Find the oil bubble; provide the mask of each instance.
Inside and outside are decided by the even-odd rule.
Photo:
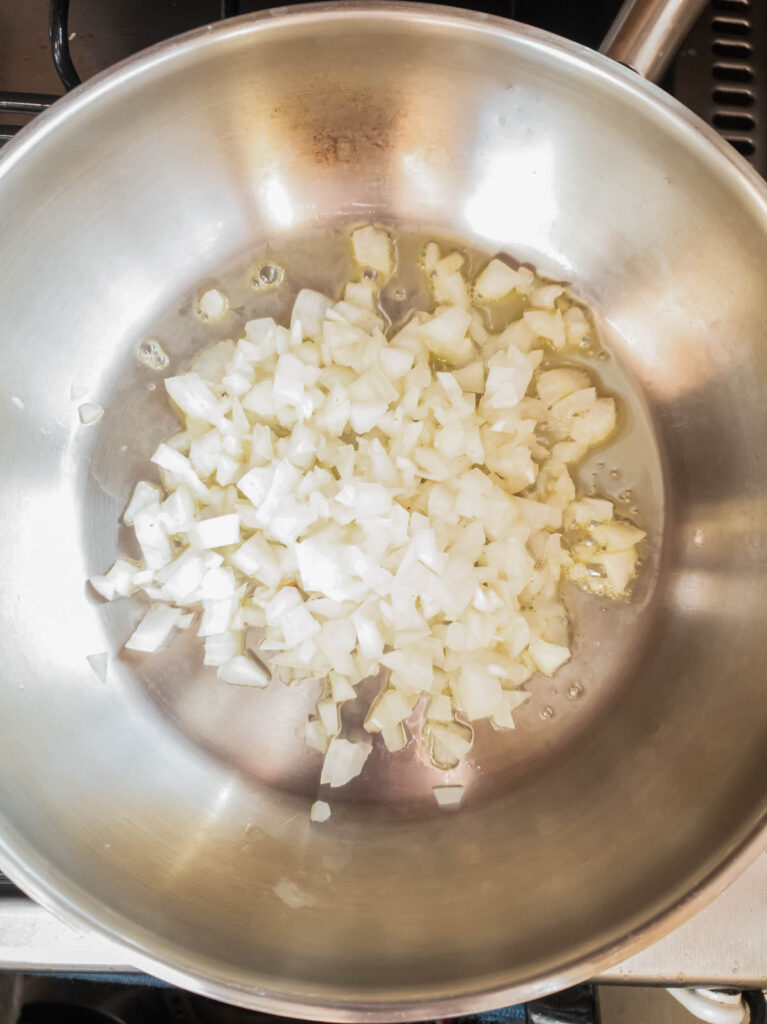
[[[255,289],[259,291],[265,292],[274,290],[280,286],[285,278],[285,269],[276,263],[266,262],[254,267],[251,272],[251,286]]]
[[[169,357],[158,340],[150,338],[141,342],[138,347],[138,360],[144,365],[153,370],[162,370],[167,368],[170,361]]]

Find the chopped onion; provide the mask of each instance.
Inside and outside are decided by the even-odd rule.
[[[151,653],[194,621],[204,644],[204,663],[232,685],[266,687],[272,672],[282,681],[324,680],[322,695],[303,731],[308,745],[324,756],[321,783],[340,787],[362,771],[373,744],[345,739],[340,707],[357,696],[357,683],[384,670],[384,682],[364,718],[364,729],[392,753],[406,747],[423,701],[421,735],[436,766],[448,770],[466,759],[474,743],[471,722],[487,719],[497,729],[514,729],[514,713],[530,694],[522,688],[536,671],[550,677],[570,658],[568,619],[560,588],[566,579],[600,596],[624,597],[635,574],[644,531],[615,517],[612,501],[578,495],[569,468],[616,429],[615,399],[600,393],[587,367],[548,363],[551,348],[569,357],[593,332],[589,318],[559,283],[538,280],[530,269],[492,259],[471,283],[463,254],[427,245],[422,264],[436,304],[434,312],[414,311],[401,328],[391,332],[379,306],[380,286],[395,272],[395,242],[384,229],[368,226],[352,232],[352,250],[360,280],[349,281],[339,302],[309,288],[298,292],[287,328],[266,317],[249,321],[237,340],[220,341],[201,353],[187,371],[165,379],[166,391],[184,423],[152,456],[165,485],[138,482],[123,515],[142,549],[140,566],[122,558],[90,585],[108,601],[142,590],[153,602],[125,647]],[[229,300],[211,288],[199,298],[199,312],[205,320],[224,316]],[[462,786],[434,787],[440,806],[456,806]],[[264,663],[246,652],[246,630],[257,629]],[[496,334],[490,324],[512,306],[518,317]],[[88,658],[96,675],[107,669],[100,654]],[[487,320],[477,304],[493,307]]]
[[[228,631],[222,634],[207,636],[204,641],[205,645],[204,664],[208,666],[222,667],[233,660],[236,656],[241,655],[242,643],[241,635],[233,631]]]
[[[261,688],[267,686],[269,677],[265,670],[250,658],[244,655],[237,655],[217,669],[217,676],[224,681],[232,684],[257,687]]]
[[[130,650],[146,652],[152,652],[160,648],[166,641],[183,615],[180,610],[164,605],[155,605],[148,610],[135,630],[124,646]]]
[[[558,349],[563,348],[566,343],[565,327],[561,311],[551,311],[531,310],[523,314],[524,323],[537,335],[552,342],[553,346]]]
[[[104,652],[88,655],[86,659],[92,670],[101,683],[105,682],[107,677],[108,661],[108,654]]]
[[[100,404],[88,402],[81,404],[78,408],[78,413],[80,420],[83,425],[93,425],[97,423],[102,419],[105,410]]]
[[[532,641],[529,648],[531,656],[537,669],[545,675],[552,676],[562,664],[569,660],[570,652],[567,647],[551,643],[542,640]]]
[[[315,801],[312,805],[310,811],[310,820],[314,822],[321,823],[327,821],[331,815],[331,809],[329,804],[324,801]]]
[[[235,512],[192,523],[187,531],[190,543],[194,547],[200,549],[207,549],[223,547],[239,543],[240,537],[240,518]]]
[[[204,292],[200,297],[198,303],[198,309],[203,319],[210,320],[215,320],[221,318],[228,308],[228,300],[225,294],[217,289],[213,288]]]
[[[512,291],[517,290],[524,292],[528,290],[534,279],[534,275],[526,267],[515,270],[500,260],[493,258],[475,281],[475,296],[480,302],[501,300]]]
[[[367,226],[356,230],[352,234],[352,241],[355,259],[361,266],[371,268],[386,277],[391,273],[393,262],[392,244],[386,232],[371,226]]]
[[[331,740],[323,765],[320,782],[335,787],[342,786],[361,773],[365,763],[372,750],[372,743],[354,743],[339,737]]]
[[[463,796],[464,788],[462,785],[444,785],[433,787],[433,793],[438,804],[441,808],[456,807],[460,804]]]
[[[135,592],[138,585],[137,578],[139,570],[135,564],[125,559],[118,558],[105,575],[101,576],[94,576],[89,579],[92,587],[102,596],[110,601],[123,596],[128,596]],[[151,583],[151,573],[147,581]]]
[[[122,519],[126,525],[132,525],[136,515],[148,506],[159,503],[162,496],[160,488],[141,480],[136,486],[129,502],[123,514]]]

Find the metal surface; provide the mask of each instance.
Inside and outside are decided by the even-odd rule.
[[[658,81],[670,63],[681,43],[706,5],[707,0],[626,0],[600,49],[603,53],[633,69],[650,81]]]
[[[0,865],[47,908],[123,942],[134,964],[209,995],[281,1012],[340,1020],[415,1019],[514,1003],[594,974],[664,933],[730,882],[761,847],[767,796],[764,528],[767,474],[756,439],[765,432],[767,209],[763,182],[695,118],[632,73],[583,49],[506,22],[429,7],[338,5],[268,13],[170,42],[74,92],[10,145],[0,162],[0,281],[5,407],[0,457],[4,478],[0,533],[4,540],[0,646]],[[538,683],[512,743],[481,735],[460,815],[441,815],[430,792],[435,778],[411,749],[396,760],[375,751],[361,780],[337,794],[329,828],[309,824],[320,764],[299,738],[305,710],[290,691],[245,692],[215,683],[190,644],[141,660],[117,655],[141,609],[126,601],[105,607],[83,585],[129,543],[117,524],[126,496],[173,419],[135,355],[138,342],[164,322],[174,368],[212,335],[188,316],[197,287],[270,245],[301,252],[297,240],[370,219],[460,236],[484,251],[506,250],[573,284],[601,315],[616,358],[644,398],[630,428],[652,426],[635,487],[663,471],[645,511],[654,542],[636,601],[600,616],[595,604],[578,619],[575,670],[586,680],[584,701],[569,704],[557,681]],[[108,410],[97,429],[79,426],[69,387],[82,386]],[[304,260],[302,283],[331,284],[334,260]],[[101,650],[113,655],[106,685],[91,673],[85,657]],[[545,723],[535,713],[544,700],[555,712]]]
[[[763,855],[713,902],[663,938],[626,960],[606,969],[593,979],[601,984],[678,986],[683,985],[702,985],[726,988],[767,988],[767,855]],[[129,952],[123,946],[92,931],[72,928],[30,900],[3,896],[0,900],[0,969],[15,971],[51,971],[79,973],[130,973],[137,970]]]

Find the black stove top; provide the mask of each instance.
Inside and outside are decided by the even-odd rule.
[[[12,136],[26,121],[52,103],[63,91],[136,51],[175,34],[232,15],[254,11],[270,4],[256,0],[93,0],[71,0],[52,0],[0,0],[0,133],[0,144]],[[767,146],[761,126],[767,68],[767,0],[713,0],[682,46],[662,85],[714,127],[767,177]],[[478,9],[547,29],[592,47],[598,46],[619,8],[618,0],[464,0],[453,5]]]

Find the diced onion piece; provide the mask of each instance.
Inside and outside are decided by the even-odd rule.
[[[191,525],[188,531],[189,541],[196,549],[209,549],[227,546],[239,543],[240,537],[240,518],[235,512],[195,522]]]
[[[308,289],[302,289],[297,295],[291,315],[291,327],[298,321],[301,325],[303,337],[316,338],[320,336],[323,322],[328,309],[332,306],[332,300],[321,293]]]
[[[514,290],[527,290],[533,279],[532,273],[523,268],[515,270],[500,260],[493,258],[476,279],[475,286],[475,297],[481,302],[501,300]]]
[[[332,701],[336,704],[355,699],[357,694],[351,682],[346,678],[335,673],[331,673],[330,676]]]
[[[451,698],[446,694],[440,694],[432,697],[428,703],[425,716],[427,720],[437,722],[447,723],[453,720],[453,711]]]
[[[196,592],[209,568],[201,556],[188,550],[157,574],[157,582],[162,584],[163,596],[172,602],[182,604],[187,602]]]
[[[591,556],[588,564],[602,567],[606,591],[614,596],[620,596],[624,594],[636,571],[637,555],[633,547],[626,550],[611,552],[599,552]]]
[[[323,765],[321,775],[321,784],[336,787],[342,786],[361,773],[365,763],[373,747],[370,743],[354,743],[336,736],[330,743]]]
[[[433,354],[451,363],[461,363],[469,359],[474,351],[472,341],[466,336],[471,319],[470,314],[459,306],[452,306],[420,326],[419,335]]]
[[[466,665],[461,669],[456,682],[457,697],[467,718],[471,721],[492,716],[502,699],[502,688],[499,679],[489,674],[485,668],[480,665]]]
[[[646,535],[644,531],[628,523],[622,522],[612,522],[597,526],[592,531],[594,539],[608,552],[621,552],[632,548],[643,540]]]
[[[462,391],[478,394],[482,394],[485,387],[485,364],[481,361],[476,361],[454,371],[453,374]]]
[[[105,410],[101,404],[89,402],[81,404],[78,408],[78,413],[80,420],[83,425],[93,425],[97,423],[102,419]]]
[[[532,367],[526,358],[521,354],[513,358],[513,365],[491,365],[488,372],[483,401],[487,409],[505,409],[514,408],[524,396],[533,373]]]
[[[203,613],[197,635],[201,638],[226,632],[232,627],[237,600],[235,596],[227,598],[207,599],[202,601]]]
[[[230,562],[246,576],[254,578],[270,587],[276,587],[282,577],[282,573],[277,553],[261,535],[256,533],[243,543],[230,557]]]
[[[431,282],[435,298],[438,303],[454,304],[468,309],[469,303],[469,291],[465,280],[460,271],[465,258],[459,253],[451,253],[450,255],[438,261],[432,273]]]
[[[353,614],[352,619],[357,635],[360,651],[367,658],[379,659],[384,650],[384,641],[378,624],[368,616],[358,611]]]
[[[108,666],[108,655],[106,651],[86,656],[86,659],[93,672],[101,683],[106,682]]]
[[[167,641],[182,615],[181,610],[165,605],[155,605],[148,610],[125,645],[126,649],[144,652],[152,652],[157,650]]]
[[[396,348],[392,346],[387,346],[381,350],[379,358],[384,372],[390,380],[395,381],[400,380],[408,374],[413,364],[413,354],[403,349]]]
[[[208,636],[204,640],[205,645],[204,664],[208,666],[219,667],[225,665],[241,653],[242,645],[241,636],[237,633],[229,631],[221,634]]]
[[[380,694],[372,704],[365,722],[365,727],[368,731],[385,733],[391,731],[411,714],[412,706],[396,688],[389,688]]]
[[[165,378],[164,383],[169,396],[180,409],[188,416],[211,423],[215,425],[221,424],[225,409],[224,403],[216,397],[202,378],[195,372],[188,372],[180,376]]]
[[[590,386],[591,382],[588,376],[584,371],[570,367],[560,367],[540,373],[536,379],[536,387],[539,396],[547,406],[551,406],[562,399],[579,390]]]
[[[269,677],[265,670],[250,658],[245,655],[237,655],[217,669],[217,677],[230,684],[256,687],[261,688],[266,687],[269,681]]]
[[[570,648],[540,640],[535,640],[529,644],[529,651],[537,669],[545,675],[552,676],[571,656]]]
[[[464,789],[464,785],[442,785],[433,787],[433,792],[438,805],[442,808],[457,807],[460,803],[463,797]]]
[[[471,749],[472,743],[471,731],[457,722],[452,722],[447,724],[431,723],[429,729],[431,734],[457,762],[463,761]]]
[[[307,721],[305,726],[304,737],[307,745],[323,754],[327,751],[330,739],[325,731],[323,726],[319,719]]]
[[[318,823],[322,823],[328,820],[331,815],[331,809],[329,804],[324,801],[315,801],[312,805],[310,811],[310,820]]]
[[[206,497],[209,491],[194,471],[188,458],[184,455],[166,444],[161,444],[152,456],[152,461],[160,467],[169,471],[190,487],[193,493],[199,497]]]
[[[297,606],[282,617],[279,624],[285,638],[286,643],[291,647],[295,647],[319,633],[321,627],[308,610],[303,606]]]
[[[590,332],[590,325],[582,309],[577,306],[571,306],[564,314],[564,321],[568,345],[575,347],[581,345],[587,339]]]
[[[328,736],[335,736],[340,730],[340,718],[337,706],[333,700],[320,700],[317,705],[317,713],[325,731]]]
[[[110,601],[122,596],[129,596],[134,593],[137,588],[136,579],[139,569],[135,564],[125,559],[118,558],[105,575],[101,576],[94,576],[90,578],[91,585],[101,596]]]
[[[187,485],[181,485],[161,503],[159,518],[162,525],[168,535],[175,535],[186,531],[194,519],[196,511],[196,503]]]
[[[598,399],[592,409],[582,416],[575,418],[570,429],[571,435],[576,442],[586,445],[594,445],[603,441],[614,431],[616,423],[616,412],[615,403],[612,398],[607,397]]]
[[[171,562],[172,554],[170,542],[161,522],[159,506],[147,506],[136,514],[133,526],[145,563],[149,569],[159,569]]]
[[[404,726],[400,721],[380,731],[385,745],[387,749],[390,753],[395,753],[405,748],[407,744],[407,734]]]
[[[198,303],[198,309],[203,318],[207,320],[216,320],[222,317],[227,310],[229,303],[226,295],[218,289],[212,288],[204,292],[200,297]]]
[[[565,289],[563,285],[552,283],[539,286],[534,289],[531,294],[531,302],[534,307],[541,308],[553,308],[557,299],[563,294]]]
[[[122,516],[123,522],[127,525],[132,525],[134,521],[136,514],[148,506],[159,502],[162,496],[162,494],[159,487],[144,481],[140,481],[136,485],[128,504]]]
[[[566,521],[572,526],[585,527],[611,521],[613,517],[613,504],[606,499],[599,499],[584,497],[570,504],[567,511]]]
[[[352,241],[355,260],[360,266],[372,268],[384,277],[388,277],[391,273],[393,266],[393,249],[391,241],[386,231],[371,226],[367,226],[355,230],[352,234]]]
[[[515,729],[515,724],[513,714],[514,710],[530,697],[530,693],[513,690],[504,690],[502,696],[501,702],[491,719],[493,725],[498,728],[505,729]]]
[[[349,577],[340,563],[338,554],[318,537],[299,542],[295,545],[295,549],[302,586],[306,592],[314,591],[335,599],[344,600],[350,585]]]
[[[558,349],[564,347],[566,340],[564,322],[560,311],[553,311],[529,310],[523,314],[525,324],[537,335],[548,340]]]
[[[374,284],[369,281],[364,281],[360,282],[349,282],[346,286],[344,294],[345,301],[349,303],[371,311],[375,310],[376,298],[376,289]]]

